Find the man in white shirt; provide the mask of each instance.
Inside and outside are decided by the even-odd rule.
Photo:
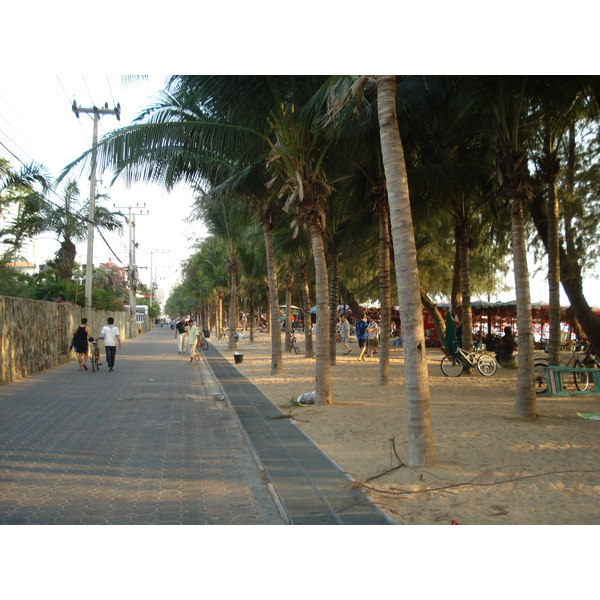
[[[114,318],[110,317],[107,320],[108,325],[104,326],[100,334],[99,339],[105,339],[105,345],[107,364],[109,368],[109,371],[113,371],[115,367],[116,346],[118,345],[119,349],[121,349],[121,342],[119,334],[119,330],[114,324]]]

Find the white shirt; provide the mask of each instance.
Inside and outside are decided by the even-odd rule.
[[[105,346],[117,346],[117,342],[119,339],[119,330],[116,326],[112,325],[105,325],[102,330],[99,337],[104,338],[105,342]]]

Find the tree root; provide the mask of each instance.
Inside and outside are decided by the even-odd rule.
[[[389,438],[390,446],[390,451],[394,453],[399,463],[397,466],[390,468],[383,472],[376,475],[370,477],[366,479],[361,482],[352,482],[349,486],[349,488],[362,487],[364,483],[368,482],[386,475],[401,468],[406,466],[400,458],[397,452],[395,445],[395,437]]]
[[[481,483],[475,481],[481,477],[479,475],[470,481],[432,488],[428,488],[416,490],[401,490],[399,491],[385,490],[364,484],[369,481],[381,475],[377,476],[361,481],[353,482],[353,487],[359,487],[376,493],[394,496],[425,493],[429,492],[444,491],[453,488],[466,486],[481,487],[486,487],[521,481],[527,479],[559,474],[574,473],[589,473],[600,472],[600,469],[591,469],[589,470],[570,470],[556,471],[517,477],[495,482]]]

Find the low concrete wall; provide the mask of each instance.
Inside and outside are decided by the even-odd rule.
[[[4,296],[0,296],[0,385],[24,378],[34,373],[68,362],[77,356],[69,348],[72,337],[85,314],[83,307],[69,303],[48,302]],[[107,311],[92,311],[92,315],[87,315],[89,327],[94,337],[98,336],[108,317],[113,317],[123,339],[129,338],[130,323],[128,313],[114,313]],[[149,324],[147,319],[135,324],[138,334],[148,332]]]

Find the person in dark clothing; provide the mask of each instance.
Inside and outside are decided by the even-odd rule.
[[[496,355],[496,359],[500,362],[505,362],[512,359],[515,346],[514,336],[510,327],[505,327],[504,330],[505,334],[502,339],[501,346]]]
[[[88,341],[91,336],[90,328],[87,325],[87,318],[81,318],[81,324],[73,335],[73,346],[76,353],[77,353],[79,365],[79,370],[88,370],[86,363],[87,363],[88,353],[89,350]]]

